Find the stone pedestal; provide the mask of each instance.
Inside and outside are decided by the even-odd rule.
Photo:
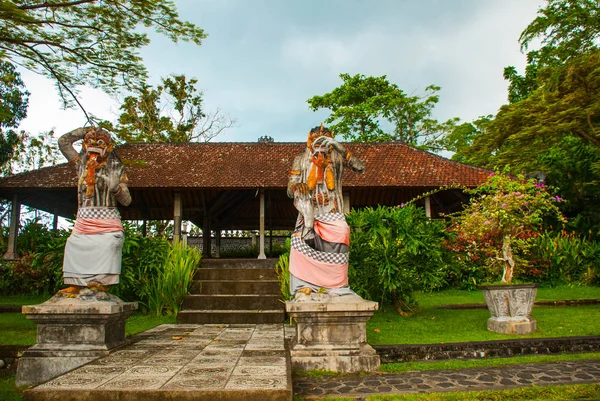
[[[313,293],[309,295],[298,293],[293,301],[286,302],[286,310],[296,323],[296,337],[292,340],[290,353],[291,357],[292,367],[302,371],[313,370],[328,370],[342,373],[371,372],[379,370],[380,359],[373,348],[367,344],[366,329],[366,323],[378,308],[378,303],[367,301],[356,295],[334,296],[326,294]]]
[[[538,284],[520,284],[518,285],[503,285],[483,286],[479,287],[483,292],[488,308],[492,316],[487,323],[487,330],[502,334],[529,334],[536,331],[536,320],[531,317],[531,314],[537,291]]]
[[[110,294],[85,289],[75,298],[66,298],[60,293],[42,304],[23,306],[22,312],[27,318],[37,324],[37,343],[24,352],[18,363],[16,381],[17,386],[30,386],[42,383],[100,357],[107,355],[110,350],[125,343],[125,321],[137,308],[137,303],[127,303]]]

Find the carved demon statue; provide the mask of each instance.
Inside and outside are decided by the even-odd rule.
[[[343,213],[342,176],[343,170],[346,166],[359,173],[364,171],[364,164],[335,140],[332,132],[322,125],[309,131],[305,152],[295,158],[290,174],[287,192],[289,197],[294,199],[294,204],[299,212],[295,231],[291,239],[290,264],[290,291],[292,295],[299,291],[308,294],[312,291],[321,291],[325,290],[329,293],[341,295],[353,293],[348,286],[348,262],[350,230]]]
[[[109,285],[118,284],[121,267],[121,258],[124,235],[119,212],[117,208],[117,202],[125,206],[131,204],[131,197],[127,185],[127,180],[122,163],[114,151],[111,133],[97,127],[88,127],[75,129],[59,138],[59,148],[68,161],[76,167],[78,174],[78,211],[73,231],[66,244],[63,267],[64,283],[70,286],[59,292],[66,294],[77,294],[84,286],[96,291],[106,291]],[[73,147],[73,143],[82,140],[82,149],[79,154]]]

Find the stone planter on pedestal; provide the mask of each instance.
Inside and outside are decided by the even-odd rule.
[[[531,314],[537,291],[538,284],[516,284],[514,285],[501,285],[481,286],[479,287],[483,292],[488,308],[492,316],[487,323],[488,330],[502,334],[528,334],[536,331],[536,320],[531,317]]]
[[[37,324],[37,343],[24,352],[18,363],[16,382],[17,386],[30,386],[42,383],[100,357],[107,355],[110,350],[125,343],[125,321],[137,308],[137,303],[127,303],[110,294],[83,289],[76,298],[67,298],[60,294],[41,304],[22,307],[22,312],[27,318]]]
[[[296,323],[296,336],[292,341],[290,353],[291,357],[292,367],[302,371],[322,369],[343,373],[366,372],[373,372],[379,369],[380,359],[373,348],[366,341],[366,323],[378,308],[378,303],[367,301],[356,295],[346,295],[342,296],[314,293],[307,295],[298,293],[293,301],[286,302],[286,310]]]

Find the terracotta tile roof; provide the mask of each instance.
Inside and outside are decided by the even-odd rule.
[[[117,152],[125,165],[130,188],[286,188],[288,173],[295,156],[303,151],[305,143],[236,143],[216,142],[179,144],[162,143],[150,144],[129,144],[118,147]],[[391,142],[374,144],[344,144],[350,151],[364,161],[366,170],[363,175],[349,171],[345,172],[344,187],[436,187],[450,185],[476,186],[485,180],[491,171],[456,162],[399,143]],[[0,188],[63,188],[76,187],[75,169],[65,163],[0,179]]]

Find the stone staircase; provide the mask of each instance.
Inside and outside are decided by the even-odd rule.
[[[202,265],[194,278],[191,294],[185,297],[181,310],[178,315],[178,323],[193,324],[251,324],[282,323],[284,319],[284,304],[279,301],[280,296],[279,285],[275,271],[275,266],[277,259],[260,260],[256,259],[208,259],[202,261]]]

